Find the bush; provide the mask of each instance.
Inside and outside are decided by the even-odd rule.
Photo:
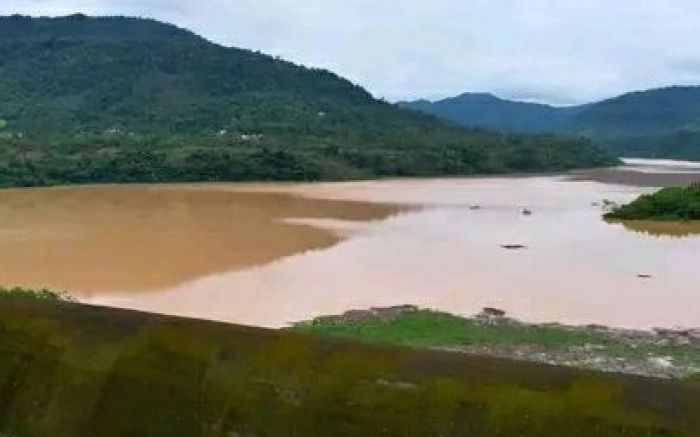
[[[75,302],[75,299],[65,292],[58,292],[45,289],[33,290],[19,287],[9,288],[0,287],[0,297],[22,298],[41,299],[54,301]]]
[[[686,188],[677,187],[667,188],[661,190],[656,193],[642,196],[629,204],[618,207],[604,217],[608,219],[631,220],[700,220],[700,186],[694,185]]]

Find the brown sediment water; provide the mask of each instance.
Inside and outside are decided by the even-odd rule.
[[[219,184],[39,189],[0,191],[0,284],[64,287],[86,302],[171,314],[271,327],[355,308],[408,304],[468,315],[488,306],[504,309],[515,317],[535,322],[591,323],[634,328],[700,326],[700,234],[662,228],[656,223],[608,223],[601,219],[603,199],[623,203],[655,188],[595,181],[595,170],[587,176],[565,176],[414,179],[304,184]],[[509,245],[524,246],[525,250],[504,250]],[[635,173],[655,174],[646,167]],[[628,167],[617,171],[635,172]]]
[[[618,224],[631,231],[662,238],[683,238],[700,235],[700,221],[661,221],[639,220],[610,220],[609,224]]]
[[[385,217],[397,211],[397,207],[358,202],[307,199],[283,193],[227,192],[212,190],[194,190],[184,186],[93,186],[0,191],[0,284],[66,289],[82,295],[157,291],[205,276],[263,264],[285,256],[335,245],[342,237],[319,227],[287,220],[291,217],[332,218],[362,222]]]

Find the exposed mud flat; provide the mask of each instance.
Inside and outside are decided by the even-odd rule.
[[[659,187],[682,186],[700,182],[700,162],[668,160],[640,159],[623,159],[625,166],[575,171],[571,173],[573,180],[590,180],[614,184],[629,185],[644,187]]]

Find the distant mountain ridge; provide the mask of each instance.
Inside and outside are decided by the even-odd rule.
[[[700,86],[674,86],[663,88],[633,92],[598,102],[573,107],[557,107],[541,104],[520,102],[499,98],[490,94],[480,94],[468,93],[455,97],[432,102],[425,100],[399,103],[402,107],[430,114],[473,128],[483,128],[516,133],[559,133],[587,135],[617,154],[631,154],[643,156],[700,160]]]
[[[610,164],[616,161],[586,140],[574,137],[546,135],[536,136],[508,135],[467,129],[375,99],[367,90],[329,71],[301,66],[256,52],[217,45],[187,30],[153,20],[119,17],[90,17],[79,14],[60,18],[0,17],[0,186],[62,184],[66,183],[236,180],[309,180],[558,170]]]
[[[559,130],[564,128],[569,119],[579,108],[564,109],[542,104],[506,100],[489,93],[465,93],[458,96],[434,102],[426,100],[419,100],[412,102],[399,102],[399,106],[424,112],[462,124],[469,127],[491,129],[502,131],[524,133],[539,133],[550,132],[555,128]]]

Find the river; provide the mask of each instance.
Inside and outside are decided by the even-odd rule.
[[[83,302],[275,328],[314,316],[373,306],[411,304],[470,316],[486,306],[500,307],[516,317],[536,322],[591,323],[633,328],[700,326],[700,225],[644,223],[607,223],[600,218],[603,199],[623,203],[666,183],[700,179],[700,169],[683,162],[631,161],[622,168],[549,176],[412,179],[310,184],[222,184],[65,187],[0,191],[0,280],[1,284],[66,289]],[[517,250],[504,249],[506,245],[525,246]]]

